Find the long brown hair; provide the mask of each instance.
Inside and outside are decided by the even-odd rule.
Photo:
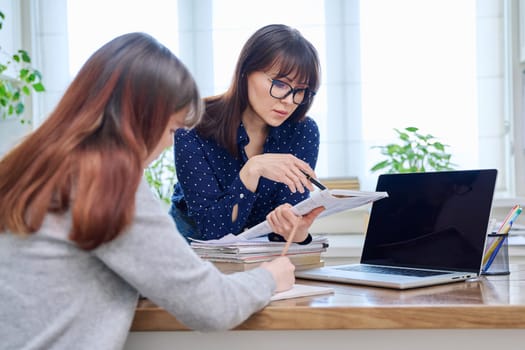
[[[154,150],[167,126],[171,115],[188,107],[189,111],[185,121],[186,126],[192,127],[199,121],[201,113],[201,100],[194,80],[182,63],[166,48],[149,35],[142,33],[130,33],[116,38],[103,46],[90,57],[68,88],[55,109],[40,127],[29,135],[0,161],[0,232],[6,230],[21,234],[33,233],[39,229],[47,212],[64,212],[71,208],[73,223],[69,238],[87,251],[115,238],[133,219],[136,191],[144,170],[144,163],[148,155]]]
[[[274,66],[279,66],[278,77],[284,77],[294,73],[299,80],[307,83],[312,93],[316,92],[320,83],[320,66],[317,52],[313,45],[301,35],[298,30],[282,24],[273,24],[258,29],[246,42],[241,51],[230,87],[224,94],[212,97],[206,98],[206,111],[201,122],[196,128],[202,137],[214,139],[234,156],[238,156],[237,141],[237,130],[241,122],[242,114],[248,106],[248,99],[247,76],[252,72],[261,71]],[[313,99],[313,94],[308,103],[298,106],[291,116],[291,120],[298,121],[304,119]]]

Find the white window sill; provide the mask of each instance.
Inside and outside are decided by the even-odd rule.
[[[502,208],[507,209],[507,210],[511,208],[516,204],[518,204],[525,205],[525,197],[499,197],[501,198],[496,197],[493,201],[493,208]]]

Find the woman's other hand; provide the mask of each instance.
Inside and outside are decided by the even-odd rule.
[[[268,214],[266,218],[273,232],[279,234],[287,241],[288,241],[296,225],[297,227],[293,238],[293,242],[302,242],[307,238],[309,229],[313,222],[317,217],[325,208],[323,207],[319,207],[314,209],[307,214],[302,216],[298,216],[294,213],[291,204],[283,204],[278,207]]]
[[[284,154],[266,153],[251,157],[241,170],[240,175],[241,180],[250,191],[255,192],[258,184],[259,178],[262,177],[278,182],[283,183],[288,186],[291,192],[297,192],[304,193],[306,189],[313,191],[314,189],[312,184],[307,178],[305,173],[315,178],[315,173],[308,163],[290,154]]]

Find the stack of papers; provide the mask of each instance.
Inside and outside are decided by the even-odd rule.
[[[267,237],[259,237],[254,239],[235,242],[222,242],[219,240],[201,241],[195,240],[191,242],[191,247],[200,255],[217,256],[224,255],[230,257],[245,257],[251,254],[272,253],[279,255],[285,246],[286,242],[278,242],[268,241]],[[322,236],[314,236],[310,244],[304,245],[293,243],[288,247],[288,254],[311,252],[325,251],[328,246],[328,241],[326,237]]]
[[[257,267],[263,262],[272,260],[280,256],[286,243],[268,241],[267,237],[254,238],[254,239],[235,242],[221,242],[220,240],[206,241],[192,241],[191,246],[194,250],[201,258],[212,262],[222,271],[226,273],[248,270]],[[302,245],[295,243],[290,244],[286,255],[296,267],[297,270],[324,266],[321,254],[326,251],[328,244],[327,237],[315,236],[310,244]]]

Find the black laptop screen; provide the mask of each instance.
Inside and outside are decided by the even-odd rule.
[[[461,271],[479,272],[482,258],[494,191],[497,172],[495,169],[479,170],[455,171],[379,175],[376,191],[387,191],[390,196],[373,203],[361,260],[362,263],[423,268],[434,268]]]

